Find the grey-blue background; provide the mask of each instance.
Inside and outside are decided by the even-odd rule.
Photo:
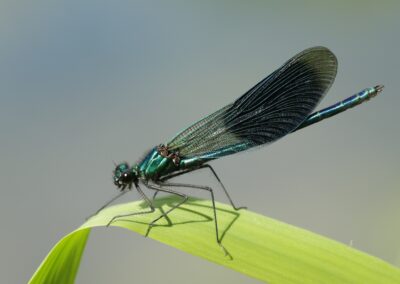
[[[296,53],[308,47],[322,45],[329,47],[339,58],[339,75],[321,107],[327,106],[360,90],[381,83],[387,87],[382,95],[368,103],[334,118],[289,136],[268,147],[219,160],[213,163],[235,200],[257,212],[311,230],[355,247],[399,266],[400,254],[399,123],[399,75],[400,25],[398,1],[288,1],[3,1],[0,5],[0,167],[1,193],[0,275],[2,283],[23,283],[27,281],[50,249],[59,239],[82,223],[85,218],[116,192],[111,182],[112,160],[135,162],[148,148],[167,140],[188,125],[233,100]],[[158,283],[258,283],[252,279],[127,231],[113,228],[93,230],[76,283]],[[205,173],[183,178],[194,183],[216,185],[211,177]],[[126,200],[138,198],[132,194]],[[226,202],[220,194],[217,199]]]

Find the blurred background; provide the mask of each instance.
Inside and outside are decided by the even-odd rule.
[[[134,162],[153,146],[167,141],[188,125],[234,100],[296,53],[315,45],[328,46],[340,60],[336,82],[320,106],[325,107],[368,87],[384,83],[385,89],[382,95],[365,104],[333,118],[293,134],[265,148],[218,160],[212,163],[236,202],[254,211],[326,236],[376,256],[400,267],[400,183],[399,176],[400,156],[399,97],[400,3],[396,1],[228,1],[2,1],[0,5],[0,177],[1,184],[0,215],[2,226],[0,237],[0,275],[2,283],[26,283],[53,245],[63,236],[73,230],[115,193],[111,178],[113,160]],[[188,283],[259,283],[247,277],[125,230],[101,228],[92,231],[76,283]],[[216,186],[213,178],[206,172],[183,177],[183,181]],[[138,199],[137,195],[131,194],[120,202]],[[227,202],[218,189],[218,201]]]

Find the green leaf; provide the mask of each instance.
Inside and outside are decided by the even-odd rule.
[[[211,204],[208,200],[192,199],[169,214],[169,220],[162,219],[150,231],[148,237],[189,253],[230,268],[254,278],[270,283],[361,283],[365,284],[370,283],[400,283],[400,269],[393,266],[379,259],[340,243],[310,232],[246,210],[235,211],[228,205],[217,203],[218,222],[223,244],[233,258],[226,256],[215,240],[214,223]],[[54,247],[33,276],[29,283],[73,283],[78,269],[82,253],[91,228],[106,225],[113,216],[148,209],[143,202],[133,202],[107,208],[89,220],[75,231],[65,237]],[[160,210],[153,213],[122,218],[111,224],[145,235],[148,228],[147,224],[160,215]],[[180,200],[174,197],[167,197],[156,200],[156,206],[165,211]]]
[[[79,229],[66,236],[54,246],[32,277],[29,283],[57,283],[61,284],[68,283],[74,283],[75,278],[78,270],[82,254],[86,244],[87,239],[91,229]]]

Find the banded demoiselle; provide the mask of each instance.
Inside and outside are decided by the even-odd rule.
[[[197,122],[181,132],[167,143],[155,147],[140,161],[132,166],[125,162],[117,165],[113,173],[114,183],[120,191],[118,195],[101,207],[96,213],[127,192],[134,186],[148,206],[148,210],[141,212],[134,212],[113,217],[108,225],[115,221],[119,218],[154,212],[155,208],[153,202],[157,192],[165,192],[181,197],[181,201],[173,206],[149,224],[149,229],[159,220],[187,201],[188,195],[180,191],[176,191],[170,188],[192,188],[206,191],[210,194],[213,210],[216,240],[219,245],[226,251],[221,244],[218,228],[217,215],[214,198],[214,192],[212,187],[181,183],[172,183],[168,181],[178,176],[201,169],[208,169],[217,180],[233,208],[237,210],[242,208],[236,206],[214,169],[208,162],[218,158],[249,149],[256,146],[269,144],[289,134],[360,104],[379,94],[384,88],[380,85],[366,89],[344,100],[322,110],[312,113],[334,81],[337,71],[337,60],[334,54],[328,49],[324,47],[314,47],[305,50],[296,55],[271,74],[257,84],[235,101]],[[147,197],[138,184],[142,184],[155,192],[152,200]]]

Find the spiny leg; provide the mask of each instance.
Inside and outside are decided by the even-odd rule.
[[[209,166],[211,165],[206,164],[204,165],[203,165],[199,168],[209,168],[217,180],[220,184],[231,205],[235,210],[246,209],[248,208],[244,206],[238,207],[236,206],[233,201],[229,194],[224,185],[213,168],[213,167]]]
[[[195,168],[186,170],[168,175],[162,178],[161,179],[162,182],[181,175],[197,170],[206,168],[210,169],[210,170],[219,183],[228,199],[231,205],[235,210],[246,209],[248,208],[246,207],[237,207],[234,203],[227,190],[217,174],[213,167],[207,164],[204,164],[200,166]]]
[[[152,203],[149,199],[143,192],[140,188],[139,185],[135,185],[136,188],[139,193],[143,199],[147,204],[150,208],[150,210],[148,211],[137,212],[126,214],[119,215],[115,216],[111,219],[107,225],[108,226],[112,223],[117,219],[119,218],[132,216],[137,215],[147,214],[152,213],[156,210],[155,209]]]
[[[198,189],[206,190],[206,191],[210,192],[211,197],[212,201],[214,217],[215,228],[216,236],[216,240],[218,244],[222,249],[226,255],[231,257],[227,250],[225,248],[221,243],[221,241],[219,237],[218,223],[214,196],[213,189],[207,186],[202,186],[189,184],[175,183],[169,183],[163,182],[158,184],[161,186],[182,187]],[[168,211],[165,213],[168,213],[179,206],[181,204],[178,204],[178,205],[172,208]],[[162,217],[162,216],[158,218],[158,219]]]
[[[155,185],[149,184],[145,184],[148,188],[156,191],[154,195],[154,198],[159,191],[160,191],[172,194],[177,195],[183,198],[182,201],[175,205],[171,207],[171,208],[155,219],[150,223],[149,222],[149,227],[146,235],[148,235],[148,234],[150,230],[154,225],[154,223],[164,217],[167,219],[167,214],[169,213],[184,203],[188,200],[188,196],[182,193],[172,190],[161,187],[165,184],[161,184],[157,183]]]
[[[122,190],[122,191],[117,194],[119,195],[114,196],[112,199],[107,202],[101,207],[93,214],[87,217],[86,220],[87,220],[96,215],[105,208],[113,202],[119,198],[126,193],[125,189]]]
[[[159,192],[160,191],[155,191],[152,198],[152,202],[154,203],[155,201],[155,199],[157,195]]]

